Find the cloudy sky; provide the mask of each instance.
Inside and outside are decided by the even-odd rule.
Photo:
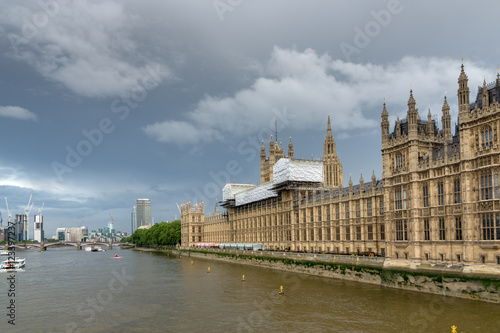
[[[177,205],[189,201],[205,201],[208,213],[212,210],[225,182],[259,183],[259,156],[261,139],[268,145],[277,118],[279,139],[286,146],[291,135],[296,158],[321,158],[328,114],[332,117],[333,132],[344,171],[344,185],[351,175],[356,184],[362,171],[366,180],[374,170],[377,178],[381,177],[380,116],[385,97],[392,125],[398,116],[405,117],[410,86],[423,118],[430,109],[440,125],[441,109],[446,90],[454,122],[457,114],[456,90],[462,57],[468,75],[472,101],[484,78],[493,82],[500,64],[500,47],[495,32],[499,30],[498,16],[500,5],[497,1],[483,1],[473,5],[465,1],[353,1],[295,0],[121,1],[116,0],[74,1],[65,0],[17,1],[0,0],[0,193],[7,197],[13,215],[23,212],[31,192],[35,203],[32,214],[44,203],[45,234],[51,238],[57,227],[85,225],[92,229],[105,226],[112,214],[117,229],[130,231],[130,211],[137,198],[151,198],[154,221],[179,219]],[[5,226],[7,213],[2,199],[0,206]]]

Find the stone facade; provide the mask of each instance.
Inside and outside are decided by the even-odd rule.
[[[498,186],[500,111],[500,74],[495,82],[479,87],[475,103],[469,103],[468,79],[463,67],[458,80],[459,117],[454,136],[451,130],[450,108],[445,95],[442,110],[442,131],[428,112],[427,120],[421,120],[411,89],[406,118],[397,120],[391,132],[388,119],[389,115],[384,102],[381,126],[383,171],[382,180],[377,180],[374,174],[366,184],[362,176],[356,186],[350,178],[347,188],[342,185],[342,166],[336,152],[329,118],[323,160],[324,183],[288,182],[272,188],[276,195],[238,206],[232,201],[224,201],[224,213],[217,209],[213,215],[204,216],[203,204],[193,207],[188,203],[182,206],[182,245],[191,246],[198,242],[231,243],[262,243],[270,249],[338,253],[364,253],[371,252],[396,260],[406,260],[495,265],[500,264],[500,203]],[[273,167],[280,158],[294,159],[291,138],[287,155],[271,140],[268,158],[263,145],[261,149],[261,183],[265,185],[273,181]]]
[[[442,110],[442,130],[438,129],[429,112],[426,122],[421,120],[411,90],[406,119],[397,121],[393,131],[389,131],[388,113],[385,107],[382,113],[382,142],[384,201],[387,210],[385,218],[389,239],[388,256],[395,259],[402,258],[425,261],[437,261],[492,264],[500,264],[500,205],[498,189],[499,153],[498,131],[500,127],[500,74],[495,82],[479,87],[475,103],[469,103],[468,79],[463,66],[458,81],[458,95],[459,115],[455,135],[451,134],[450,109],[445,95]]]

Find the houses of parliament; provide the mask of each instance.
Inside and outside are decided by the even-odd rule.
[[[295,159],[291,139],[285,156],[282,146],[271,139],[267,153],[263,142],[260,155],[261,185],[227,184],[223,190],[222,208],[217,207],[214,213],[205,216],[203,203],[194,205],[189,202],[181,206],[182,246],[192,246],[200,242],[227,243],[263,243],[268,249],[349,254],[356,253],[361,254],[372,253],[396,260],[494,265],[500,265],[500,207],[499,188],[500,154],[500,73],[494,82],[480,86],[475,101],[471,103],[467,76],[462,65],[458,80],[458,121],[452,134],[450,110],[446,95],[443,101],[441,118],[442,128],[438,128],[430,113],[422,118],[411,89],[406,118],[397,120],[393,126],[388,122],[389,114],[385,102],[381,114],[381,131],[383,172],[381,180],[373,175],[365,181],[362,175],[357,184],[350,179],[348,185],[344,186],[341,160],[337,153],[329,116],[322,160],[316,161]]]

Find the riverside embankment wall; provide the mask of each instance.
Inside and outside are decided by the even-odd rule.
[[[473,268],[466,265],[453,265],[437,263],[417,263],[419,262],[389,260],[379,257],[351,256],[320,254],[288,253],[267,251],[251,251],[208,249],[177,249],[141,248],[141,250],[165,251],[185,256],[231,262],[286,271],[348,280],[374,284],[388,287],[449,296],[472,299],[500,304],[500,274],[494,268],[477,266]]]

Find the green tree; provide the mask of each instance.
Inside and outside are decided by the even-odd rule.
[[[176,220],[172,222],[164,222],[158,223],[154,225],[149,229],[138,229],[129,237],[122,239],[123,242],[128,242],[136,244],[163,245],[173,246],[181,242],[181,225],[180,220]]]

